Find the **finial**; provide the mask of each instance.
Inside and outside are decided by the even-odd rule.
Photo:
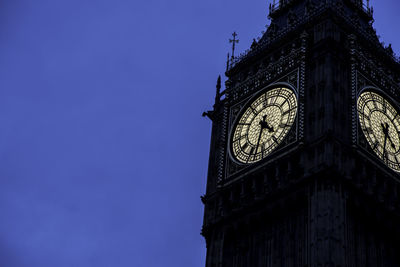
[[[238,36],[236,32],[235,32],[232,34],[233,38],[234,39],[229,39],[229,42],[232,43],[232,59],[234,58],[234,54],[235,48],[236,43],[239,43],[239,40],[235,38]]]
[[[386,48],[387,52],[388,51],[391,56],[395,55],[394,54],[393,47],[392,49],[392,45],[390,42],[389,44]]]
[[[251,49],[255,49],[256,48],[258,43],[257,43],[256,39],[253,38],[253,41],[251,45]]]
[[[215,102],[216,104],[219,103],[221,95],[220,96],[221,82],[221,76],[219,75],[217,80],[216,89],[216,93]]]

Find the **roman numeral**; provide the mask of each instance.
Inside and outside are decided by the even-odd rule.
[[[283,116],[287,114],[293,110],[297,108],[295,107],[296,108],[292,108],[287,110],[282,113],[282,117]]]
[[[377,101],[373,101],[374,108],[377,110],[378,108],[376,102]]]
[[[287,101],[287,99],[285,99],[285,102],[284,100],[280,106],[282,108]]]
[[[373,134],[374,133],[372,129],[373,128],[367,127],[366,127],[365,131],[369,134]]]
[[[265,143],[262,143],[261,146],[261,151],[264,152],[265,147]]]
[[[399,114],[397,112],[396,114],[392,120],[391,121],[393,124],[393,121],[397,118]]]
[[[273,103],[274,104],[275,104],[278,98],[279,97],[282,90],[282,88],[280,88],[277,94],[277,97],[276,95]]]
[[[366,119],[368,121],[371,119],[369,117],[364,114],[366,113],[360,112],[359,113],[361,116],[361,120],[364,119]]]
[[[253,147],[252,147],[249,154],[251,154],[249,155],[253,154],[255,148]]]
[[[246,143],[241,147],[243,151],[248,147],[248,143]]]
[[[264,94],[264,98],[263,105],[264,103],[264,108],[268,106],[269,105],[268,101],[267,94]]]
[[[279,127],[282,128],[290,127],[292,125],[286,124],[280,124]]]
[[[255,115],[257,115],[258,114],[256,110],[251,106],[250,107],[250,108]]]
[[[238,142],[238,141],[246,138],[247,136],[248,135],[243,135],[241,136],[240,136],[233,140],[233,143]]]
[[[388,160],[388,152],[386,151],[384,151],[383,155],[383,159],[386,163]]]
[[[379,143],[380,142],[376,141],[373,146],[372,149],[375,150],[379,144]]]

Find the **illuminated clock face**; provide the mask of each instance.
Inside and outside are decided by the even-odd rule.
[[[400,117],[397,111],[383,96],[371,91],[364,91],[359,97],[357,103],[358,114],[361,128],[368,142],[372,149],[380,159],[384,161],[385,164],[396,172],[400,172]]]
[[[270,89],[259,96],[249,105],[245,108],[235,125],[231,139],[231,150],[233,155],[236,160],[242,163],[254,163],[264,158],[268,155],[281,143],[288,133],[294,122],[297,112],[297,98],[293,91],[285,87]]]

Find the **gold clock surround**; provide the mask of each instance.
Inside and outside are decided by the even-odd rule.
[[[277,85],[261,91],[247,103],[240,113],[233,127],[230,140],[231,154],[237,163],[246,164],[255,163],[265,158],[279,146],[288,134],[295,121],[298,107],[297,97],[294,91],[285,85]]]
[[[388,167],[397,172],[400,172],[400,116],[395,104],[391,100],[378,90],[367,89],[362,91],[357,100],[357,105],[358,117],[361,129],[368,143],[374,152]]]

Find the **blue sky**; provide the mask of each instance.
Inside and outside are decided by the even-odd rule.
[[[228,41],[233,30],[239,33],[238,51],[245,51],[268,23],[266,1],[210,0],[133,1],[123,0],[72,0],[66,1],[44,0],[5,0],[0,3],[0,264],[6,267],[78,267],[97,266],[174,267],[205,266],[205,242],[200,235],[203,209],[200,199],[205,190],[211,123],[200,114],[212,106],[217,76],[224,73],[226,56],[230,49]],[[375,9],[375,26],[385,43],[392,43],[395,52],[400,52],[400,39],[397,26],[400,22],[397,13],[400,3],[393,0],[371,1]]]

